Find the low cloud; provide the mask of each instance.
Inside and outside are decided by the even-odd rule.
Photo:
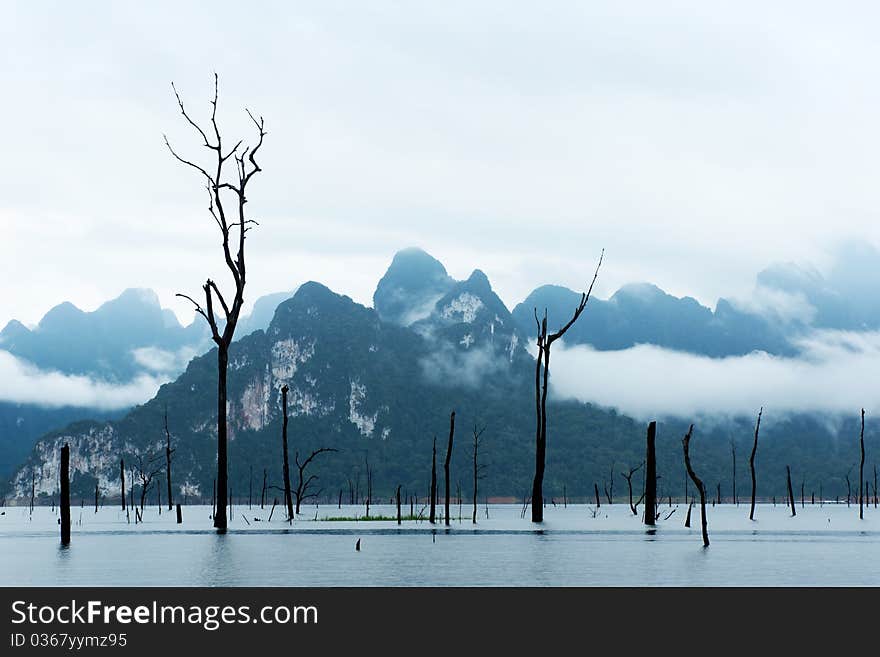
[[[42,370],[14,356],[6,351],[0,350],[0,400],[16,403],[35,404],[48,407],[77,406],[109,410],[125,408],[144,402],[153,397],[162,383],[166,382],[167,378],[149,374],[143,374],[125,384],[114,384],[84,376],[70,375],[55,371]]]
[[[492,375],[502,370],[505,366],[505,361],[500,357],[488,346],[459,350],[449,346],[443,346],[438,348],[428,356],[420,360],[423,373],[427,381],[435,385],[462,386],[469,388],[476,388],[482,384],[484,377]]]
[[[792,293],[761,285],[758,285],[750,296],[732,298],[728,299],[734,307],[744,312],[759,315],[778,322],[785,323],[797,322],[808,325],[814,321],[817,311],[802,292]]]
[[[551,370],[552,393],[558,398],[571,398],[615,408],[641,419],[669,416],[692,417],[710,415],[754,415],[761,406],[774,413],[811,412],[830,414],[856,414],[861,407],[880,408],[880,389],[873,382],[880,367],[880,332],[818,331],[799,341],[800,355],[794,358],[779,357],[760,352],[734,357],[710,358],[643,344],[620,351],[599,351],[587,346],[566,347],[563,343],[555,350]]]
[[[176,351],[172,351],[154,347],[144,347],[132,350],[132,356],[137,364],[153,373],[171,375],[176,374],[183,370],[188,362],[198,353],[197,349],[190,347],[185,347]]]

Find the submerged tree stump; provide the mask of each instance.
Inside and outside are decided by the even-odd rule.
[[[693,428],[691,424],[688,432],[683,439],[683,447],[685,463],[688,474],[700,493],[701,519],[701,523],[703,542],[704,547],[709,547],[709,542],[707,528],[706,505],[706,497],[704,483],[698,478],[691,465],[689,454],[689,444],[692,436]]]
[[[656,484],[656,458],[655,449],[656,427],[656,421],[653,421],[648,424],[646,439],[645,481],[644,514],[644,524],[650,526],[654,526],[656,519],[656,507],[657,503]]]
[[[760,426],[763,409],[761,406],[757,419],[754,435],[754,441],[749,461],[752,485],[750,511],[749,519],[754,521],[754,515],[756,499],[756,485],[755,458],[757,449]]]
[[[69,469],[70,453],[69,446],[66,442],[61,450],[60,457],[60,510],[61,532],[61,545],[68,545],[70,542],[71,523],[70,518],[70,492]]]

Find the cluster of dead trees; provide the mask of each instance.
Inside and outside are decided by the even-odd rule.
[[[220,235],[223,261],[233,285],[225,297],[217,283],[208,277],[202,287],[202,301],[182,293],[206,322],[217,350],[217,468],[212,505],[213,526],[221,533],[227,529],[232,492],[228,480],[227,376],[229,353],[243,305],[247,274],[245,252],[247,233],[259,224],[247,213],[249,183],[262,169],[256,160],[266,135],[264,120],[245,110],[256,133],[250,146],[240,139],[230,145],[223,139],[217,120],[219,82],[215,73],[209,125],[206,129],[192,118],[173,84],[172,88],[180,113],[209,156],[203,163],[180,155],[165,137],[165,144],[175,160],[195,171],[204,184],[209,203],[207,209]],[[544,505],[543,485],[547,446],[547,403],[552,345],[563,337],[583,313],[590,298],[605,256],[603,249],[588,289],[583,293],[569,320],[558,329],[550,332],[546,308],[541,319],[535,307],[537,357],[535,367],[535,467],[530,502],[532,522],[542,522]],[[318,477],[307,470],[319,456],[338,450],[322,446],[308,454],[293,453],[298,482],[292,486],[288,439],[287,385],[280,388],[282,412],[282,489],[288,522],[294,519],[305,501],[322,493],[316,486]],[[644,504],[644,525],[653,526],[659,517],[655,446],[656,422],[648,424],[645,461],[621,474],[627,483],[630,509],[637,516],[639,504]],[[130,475],[126,507],[126,471],[124,459],[120,461],[121,505],[127,513],[134,509],[136,522],[140,519],[149,489],[161,474],[160,455],[137,454]],[[689,450],[693,434],[693,424],[681,441],[687,474],[699,493],[703,542],[709,544],[706,523],[706,487],[692,467]],[[69,447],[65,445],[61,453],[62,543],[69,543]],[[443,514],[446,525],[450,523],[451,462],[455,432],[455,411],[451,411],[444,465],[445,496]],[[472,522],[476,523],[478,482],[483,476],[484,466],[478,462],[484,428],[473,427],[473,503]],[[172,448],[166,408],[164,464],[168,510],[172,510]],[[752,484],[749,518],[754,519],[757,484],[755,466],[762,410],[758,415],[749,462]],[[436,523],[437,510],[436,436],[433,440],[429,522]],[[864,475],[864,413],[863,409],[858,499],[861,518],[866,490]],[[373,493],[372,471],[368,456],[365,460],[367,480],[366,513],[368,517]],[[632,477],[644,467],[645,484],[641,496],[634,501]],[[607,502],[613,501],[614,463],[609,481],[603,486]],[[787,466],[787,490],[793,516],[795,512],[790,470]],[[268,481],[264,469],[260,506],[267,504]],[[734,473],[733,497],[738,501],[735,485],[736,451],[731,442]],[[134,482],[140,485],[140,505],[134,506]],[[398,522],[401,517],[400,485],[396,492]],[[359,495],[349,482],[349,501],[356,501]],[[599,484],[593,484],[597,510],[600,505]],[[253,473],[251,469],[249,505],[252,497]],[[156,482],[157,497],[161,508],[161,489]],[[877,490],[875,468],[874,494],[876,503]],[[337,499],[341,508],[342,489]],[[721,500],[720,483],[716,499]],[[410,495],[410,516],[414,512]],[[99,492],[96,485],[96,509]]]

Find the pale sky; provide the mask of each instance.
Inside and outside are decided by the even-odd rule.
[[[262,225],[250,234],[248,300],[315,279],[366,304],[395,250],[416,244],[437,256],[458,279],[481,267],[510,308],[537,285],[553,282],[579,289],[589,278],[601,247],[608,253],[598,292],[604,297],[626,282],[648,280],[677,295],[691,294],[712,307],[719,296],[748,295],[757,271],[773,261],[810,262],[822,268],[835,244],[854,239],[880,244],[880,84],[880,11],[874,3],[744,2],[514,2],[42,3],[11,1],[0,4],[0,123],[4,133],[0,166],[0,262],[5,263],[0,326],[13,317],[32,324],[63,299],[89,310],[128,287],[153,287],[163,303],[188,320],[192,312],[173,293],[196,293],[207,275],[223,280],[219,244],[198,176],[172,160],[161,139],[165,132],[182,154],[206,156],[178,113],[169,83],[174,80],[195,117],[207,120],[213,70],[221,75],[220,121],[228,140],[251,137],[243,107],[264,115],[268,132],[261,160],[265,172],[252,182],[249,208]]]

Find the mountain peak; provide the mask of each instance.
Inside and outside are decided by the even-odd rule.
[[[475,269],[465,283],[470,287],[481,292],[491,292],[491,285],[487,276],[481,269]]]
[[[378,284],[373,297],[374,308],[383,320],[402,325],[409,325],[427,316],[435,304],[455,283],[441,262],[420,248],[412,247],[396,252],[388,269]]]
[[[5,327],[0,332],[0,344],[12,341],[21,336],[30,334],[30,330],[20,322],[14,319],[9,321]]]

